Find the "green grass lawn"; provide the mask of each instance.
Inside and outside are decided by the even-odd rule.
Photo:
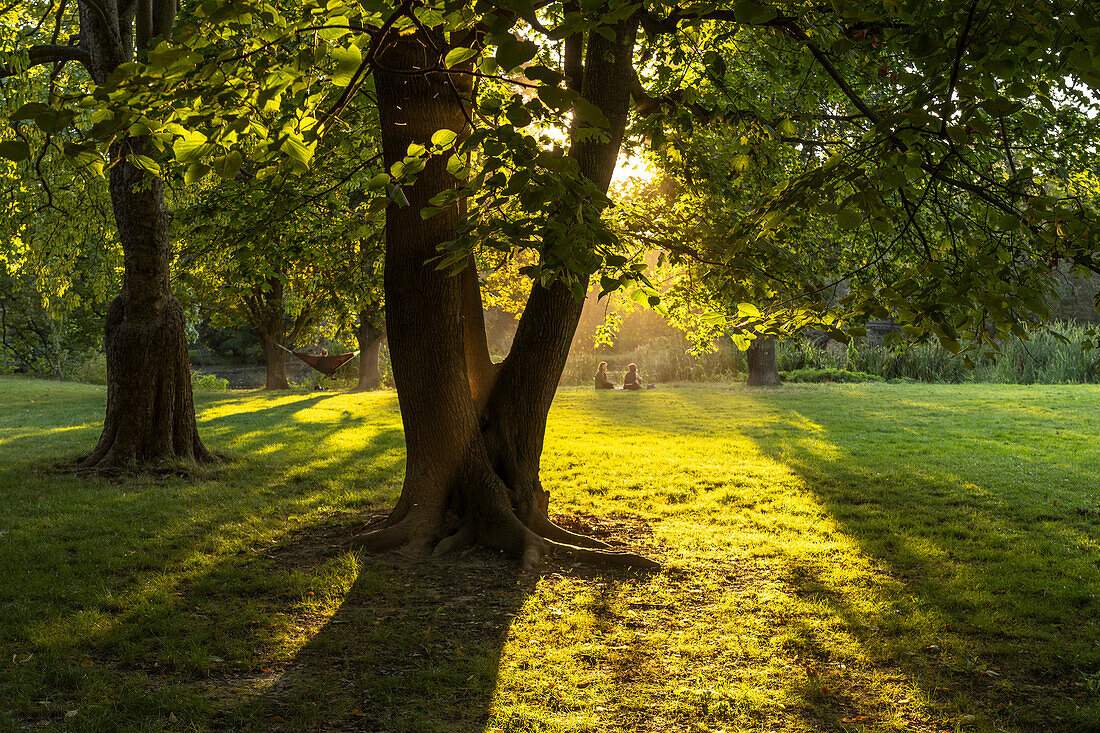
[[[665,562],[662,572],[644,575],[550,562],[533,574],[520,574],[513,558],[482,551],[435,564],[407,566],[392,558],[354,555],[344,548],[352,533],[395,501],[403,472],[403,442],[396,395],[237,392],[197,396],[201,434],[210,446],[235,460],[198,475],[91,479],[57,472],[54,465],[94,446],[106,392],[91,386],[2,378],[0,393],[0,730],[726,731],[907,730],[1100,730],[1100,389],[1093,387],[799,385],[760,391],[737,386],[673,387],[631,394],[564,388],[551,413],[542,473],[560,522],[629,544]]]

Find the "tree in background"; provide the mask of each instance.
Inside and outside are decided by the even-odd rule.
[[[124,262],[122,290],[107,310],[105,329],[108,393],[103,432],[96,448],[79,462],[84,469],[109,469],[165,461],[204,461],[214,459],[197,434],[182,310],[171,287],[169,221],[158,167],[149,156],[154,147],[140,123],[116,134],[108,141],[106,161],[78,130],[110,119],[113,113],[110,103],[89,117],[62,101],[87,100],[90,87],[104,84],[119,67],[145,56],[155,38],[171,35],[176,14],[176,0],[105,0],[73,4],[23,3],[4,8],[3,60],[0,76],[20,85],[22,93],[38,96],[41,101],[29,101],[8,112],[12,139],[5,140],[0,155],[32,167],[30,143],[23,129],[30,121],[47,137],[45,145],[94,170],[109,166],[108,186]],[[16,95],[10,92],[5,101],[10,105]]]
[[[820,10],[796,19],[763,4],[751,11],[766,29],[748,33],[725,24],[699,26],[697,36],[671,36],[653,55],[664,60],[649,79],[639,78],[635,91],[655,164],[676,183],[677,194],[658,203],[640,199],[630,227],[632,236],[654,240],[682,270],[671,302],[704,342],[732,325],[744,335],[783,336],[813,325],[844,341],[870,319],[894,318],[911,338],[936,337],[953,352],[991,350],[1007,332],[1024,337],[1024,323],[1047,318],[1055,263],[1067,262],[1078,271],[1096,270],[1095,188],[1080,176],[1093,165],[1088,147],[1096,135],[1095,102],[1082,89],[1098,81],[1088,39],[1095,31],[1093,18],[1021,3],[1007,16],[974,3],[904,4],[891,14],[853,5],[835,18]],[[766,370],[778,382],[771,357],[765,370],[749,344],[750,376]],[[703,63],[679,73],[673,61],[697,53]],[[953,28],[951,43],[938,42],[930,28]],[[1030,49],[1029,64],[1017,64],[1019,44]],[[1025,17],[1042,18],[1037,36]]]
[[[323,335],[332,336],[342,328],[350,331],[348,304],[359,299],[365,285],[363,256],[369,254],[355,237],[374,226],[349,207],[347,192],[338,190],[328,172],[290,178],[280,185],[238,173],[235,180],[223,180],[200,192],[195,203],[178,211],[188,224],[180,255],[181,279],[213,326],[248,324],[264,353],[267,389],[289,389],[286,366],[287,351]],[[314,191],[332,188],[325,196],[317,196]]]
[[[105,312],[120,283],[122,265],[106,182],[79,169],[46,145],[46,136],[36,129],[23,126],[21,134],[39,149],[26,176],[16,179],[17,164],[0,158],[4,180],[14,183],[0,191],[0,334],[5,354],[0,368],[54,377],[71,377],[102,347]]]

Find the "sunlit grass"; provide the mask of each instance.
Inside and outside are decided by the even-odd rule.
[[[554,511],[659,556],[666,569],[649,576],[549,564],[540,575],[520,576],[511,560],[483,553],[431,566],[402,567],[339,549],[362,518],[393,503],[403,472],[403,442],[396,395],[238,392],[197,397],[202,437],[233,461],[194,476],[90,479],[53,472],[53,465],[95,444],[104,396],[101,388],[0,378],[0,656],[0,727],[75,730],[491,730],[526,731],[1070,730],[1100,728],[1100,604],[1095,597],[1100,548],[1100,388],[811,384],[757,392],[739,387],[676,387],[634,394],[562,390],[551,413],[542,474]]]

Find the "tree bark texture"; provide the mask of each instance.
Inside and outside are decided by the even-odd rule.
[[[778,386],[782,383],[779,376],[777,348],[775,339],[758,336],[751,343],[746,352],[746,356],[748,368],[747,381],[747,386]]]
[[[384,528],[362,538],[368,549],[399,547],[409,554],[441,553],[475,542],[521,554],[526,567],[548,552],[652,568],[654,562],[635,555],[606,551],[603,544],[557,528],[547,517],[547,497],[537,478],[547,415],[582,308],[565,285],[534,286],[510,354],[499,368],[489,363],[477,276],[471,264],[458,278],[436,270],[431,262],[443,242],[453,239],[464,212],[458,204],[423,221],[419,214],[432,197],[456,184],[445,168],[445,156],[435,156],[405,191],[409,206],[391,203],[387,210],[385,269],[386,324],[392,365],[406,437],[406,475],[401,495]],[[468,133],[466,108],[472,97],[471,76],[416,72],[436,66],[445,47],[443,39],[423,30],[410,36],[392,35],[380,44],[379,65],[374,72],[386,166],[402,159],[410,143],[425,143],[438,128]],[[586,72],[585,83],[613,123],[612,143],[574,145],[583,171],[605,188],[611,179],[625,123],[629,84],[590,82]],[[595,33],[597,49],[589,49],[589,62],[622,66],[632,55],[633,26],[612,43]]]
[[[483,420],[487,442],[496,467],[511,490],[513,504],[522,518],[551,537],[566,542],[580,542],[580,537],[554,527],[546,517],[549,498],[538,479],[547,417],[584,306],[562,282],[555,282],[548,288],[534,282],[509,354],[502,365]],[[637,24],[633,19],[618,24],[613,40],[595,32],[589,35],[581,82],[582,96],[600,107],[610,122],[607,143],[592,139],[575,139],[569,154],[577,160],[581,173],[606,193],[613,176],[628,117],[630,81],[633,75],[632,60]]]
[[[122,290],[109,307],[105,328],[108,397],[103,431],[96,448],[79,462],[87,469],[114,469],[161,462],[204,461],[213,458],[198,436],[195,416],[182,308],[171,289],[168,217],[164,206],[161,180],[148,175],[125,159],[128,154],[144,151],[144,138],[130,138],[115,147],[109,185],[115,217],[124,253],[124,274]]]
[[[371,322],[369,313],[360,312],[360,324],[356,334],[360,352],[359,359],[358,381],[356,385],[351,391],[356,392],[367,391],[377,389],[381,383],[379,367],[379,357],[381,344],[385,338],[385,331]]]
[[[105,332],[108,396],[103,432],[95,449],[79,461],[82,469],[111,470],[148,464],[206,461],[214,459],[197,434],[182,307],[171,290],[169,220],[164,201],[162,182],[131,163],[128,156],[149,153],[146,137],[124,138],[112,147],[109,189],[124,256],[123,287],[108,309]],[[96,6],[80,3],[81,46],[89,51],[88,69],[95,83],[102,83],[111,71],[134,56],[134,3],[102,2]],[[155,15],[146,29],[151,36],[168,33],[174,18],[174,0],[153,0]]]

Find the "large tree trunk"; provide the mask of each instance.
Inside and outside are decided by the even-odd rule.
[[[81,460],[81,467],[93,469],[114,469],[152,463],[209,460],[213,457],[201,442],[197,432],[182,308],[171,290],[168,217],[164,206],[161,180],[146,174],[127,160],[127,154],[144,152],[144,138],[130,138],[115,147],[109,185],[124,256],[123,289],[108,309],[105,332],[108,397],[103,432],[95,449]]]
[[[204,446],[197,433],[182,308],[171,290],[169,220],[164,202],[162,181],[130,163],[129,155],[148,154],[146,137],[126,138],[112,147],[109,189],[124,256],[123,288],[108,309],[105,330],[108,393],[103,432],[95,449],[79,461],[83,468],[99,470],[154,464],[213,460],[214,456]],[[171,0],[154,0],[155,19],[144,18],[135,46],[134,36],[135,3],[103,2],[94,9],[86,3],[80,3],[81,44],[91,54],[88,69],[94,81],[100,83],[120,64],[133,58],[135,48],[143,47],[153,36],[168,34],[174,21],[175,5]]]
[[[384,528],[363,538],[362,545],[372,549],[399,547],[412,554],[441,553],[473,541],[519,553],[527,566],[549,551],[625,564],[653,566],[653,562],[635,555],[602,551],[603,544],[566,532],[548,520],[546,495],[538,481],[538,467],[547,416],[582,307],[563,283],[534,287],[511,353],[499,370],[488,364],[479,290],[471,267],[463,277],[450,276],[431,265],[441,243],[453,239],[463,210],[456,205],[423,221],[419,213],[432,197],[454,185],[442,156],[435,156],[405,191],[409,206],[389,205],[386,224],[385,289],[389,346],[406,439],[406,473],[402,493]],[[468,132],[465,105],[473,97],[469,76],[415,72],[437,66],[444,39],[421,33],[383,40],[375,74],[385,165],[402,160],[410,143],[427,141],[438,128]],[[572,149],[586,175],[606,189],[612,175],[626,117],[629,64],[634,36],[634,24],[624,24],[615,43],[595,33],[588,61],[600,67],[584,85],[612,121],[611,143],[578,142]],[[609,65],[623,78],[599,78]]]
[[[360,352],[359,359],[358,382],[351,392],[357,392],[373,390],[380,386],[379,357],[381,344],[385,337],[385,331],[372,323],[371,318],[372,314],[364,310],[360,315],[360,324],[356,334]]]
[[[778,367],[778,357],[775,339],[758,336],[751,343],[746,352],[746,356],[748,368],[747,381],[747,386],[777,386],[781,384]]]

